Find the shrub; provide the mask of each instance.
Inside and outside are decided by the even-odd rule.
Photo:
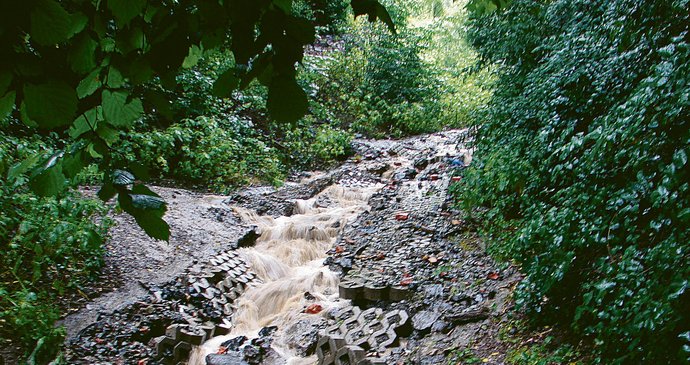
[[[443,128],[445,121],[441,119],[440,83],[434,68],[420,58],[424,45],[429,42],[429,34],[422,28],[411,28],[407,26],[407,10],[396,5],[388,9],[398,21],[398,35],[393,35],[380,24],[372,25],[356,22],[351,29],[349,35],[344,38],[343,51],[330,54],[321,77],[313,81],[318,87],[315,99],[330,110],[341,126],[366,135],[378,137],[386,135],[399,136],[416,134],[435,131]]]
[[[488,232],[495,238],[493,252],[519,262],[527,276],[522,285],[519,303],[539,320],[569,324],[579,334],[591,336],[602,362],[617,364],[658,364],[687,362],[690,349],[690,245],[690,170],[687,162],[690,151],[689,84],[689,15],[686,1],[553,1],[517,0],[509,8],[473,20],[470,34],[482,57],[501,66],[487,122],[479,128],[475,168],[468,171],[460,197],[466,206],[481,205]]]
[[[86,199],[72,191],[56,197],[40,197],[29,191],[26,184],[28,177],[20,171],[25,167],[30,167],[25,161],[32,161],[31,157],[51,153],[50,144],[40,138],[11,138],[0,131],[0,212],[0,268],[0,324],[0,337],[16,339],[27,348],[33,348],[38,341],[43,344],[36,354],[38,360],[46,360],[59,349],[64,330],[54,327],[54,321],[59,318],[60,312],[52,300],[58,295],[73,291],[94,278],[102,264],[103,241],[109,222],[103,219],[105,208],[100,202]]]
[[[310,115],[295,124],[272,124],[272,130],[280,149],[280,153],[287,165],[302,168],[313,168],[324,167],[337,160],[341,160],[350,155],[352,135],[347,132],[329,125],[316,125]]]
[[[212,189],[223,192],[229,189],[261,180],[275,184],[279,184],[283,176],[283,169],[275,151],[260,140],[257,133],[249,122],[236,119],[221,120],[207,117],[198,117],[194,119],[186,119],[165,129],[146,130],[147,126],[142,127],[143,131],[130,133],[125,141],[116,150],[121,152],[121,158],[130,161],[138,161],[151,168],[155,176],[174,179],[188,183],[202,184]]]

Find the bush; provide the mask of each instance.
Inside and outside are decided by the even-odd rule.
[[[624,364],[659,364],[687,362],[690,352],[690,245],[690,193],[688,159],[690,153],[689,94],[689,15],[686,1],[550,1],[518,0],[509,7],[473,21],[470,33],[483,58],[501,65],[488,121],[479,128],[475,168],[468,171],[460,197],[466,206],[481,205],[488,232],[495,238],[493,249],[498,255],[518,261],[527,275],[521,287],[519,303],[539,320],[569,324],[579,334],[591,336],[603,363]]]
[[[280,154],[285,162],[291,166],[302,168],[313,168],[324,167],[337,160],[342,160],[350,155],[352,134],[326,124],[318,126],[310,116],[303,119],[294,125],[286,124],[272,124],[273,135],[277,138],[281,150]]]
[[[146,130],[147,126],[142,126],[143,131],[130,133],[116,150],[121,152],[120,158],[129,161],[137,161],[152,169],[156,177],[176,179],[186,183],[202,184],[217,191],[226,192],[230,189],[259,181],[266,181],[278,185],[283,177],[283,169],[275,151],[260,140],[257,133],[249,122],[235,119],[223,120],[206,117],[198,117],[194,119],[186,119],[165,129]]]
[[[37,360],[50,358],[59,347],[64,330],[54,327],[54,321],[59,318],[60,310],[54,303],[55,297],[75,290],[94,278],[102,264],[103,240],[109,223],[103,219],[105,208],[100,202],[86,199],[74,192],[48,198],[40,197],[29,191],[26,184],[28,177],[20,171],[32,157],[51,153],[50,144],[40,138],[11,138],[0,131],[0,212],[0,259],[0,290],[0,337],[16,339],[27,348],[33,348],[39,340],[43,345],[36,354]]]
[[[388,8],[397,20],[398,35],[391,34],[382,24],[367,24],[357,21],[343,40],[343,51],[329,53],[324,72],[313,81],[318,86],[315,99],[329,109],[341,127],[370,136],[381,137],[386,135],[401,136],[436,131],[443,128],[446,123],[441,117],[440,82],[433,67],[421,59],[421,54],[429,40],[429,33],[421,28],[411,28],[407,26],[408,10],[396,5]]]

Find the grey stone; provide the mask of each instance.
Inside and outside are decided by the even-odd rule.
[[[435,322],[439,319],[440,315],[439,313],[428,311],[422,311],[415,314],[412,319],[413,327],[416,330],[420,332],[425,332],[429,331]]]
[[[209,354],[206,358],[206,365],[248,365],[248,363],[244,361],[242,355],[238,353],[228,353],[226,354]]]

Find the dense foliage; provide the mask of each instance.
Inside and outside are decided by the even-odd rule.
[[[42,351],[35,351],[36,360],[44,359],[56,350],[62,338],[62,330],[54,327],[54,322],[61,313],[53,303],[56,296],[74,291],[96,275],[102,263],[102,243],[108,224],[101,218],[105,209],[99,201],[87,200],[73,193],[41,198],[29,190],[26,184],[29,164],[21,162],[52,152],[51,139],[34,137],[18,139],[0,131],[0,235],[0,326],[0,338],[13,338],[29,348],[36,346],[36,340],[43,344]]]
[[[470,35],[484,60],[499,64],[499,77],[487,119],[478,129],[476,168],[468,171],[459,199],[469,208],[477,204],[495,241],[494,252],[519,263],[527,276],[521,286],[519,302],[539,320],[571,325],[576,333],[590,336],[603,364],[653,364],[682,363],[690,359],[690,169],[687,162],[690,151],[690,84],[690,18],[687,0],[660,1],[518,0],[506,8],[472,20]]]

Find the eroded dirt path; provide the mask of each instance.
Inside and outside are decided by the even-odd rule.
[[[453,352],[470,347],[490,363],[501,364],[504,357],[497,329],[509,304],[508,296],[519,277],[512,267],[496,265],[485,253],[480,242],[449,207],[447,195],[448,184],[460,183],[462,169],[472,158],[462,144],[466,131],[451,131],[397,141],[356,141],[357,155],[338,168],[324,173],[308,174],[302,181],[289,183],[281,189],[251,188],[227,198],[157,188],[170,204],[168,219],[172,228],[171,244],[151,242],[124,217],[117,217],[122,224],[114,230],[108,248],[110,264],[126,284],[94,300],[87,307],[64,319],[70,335],[65,354],[68,363],[109,364],[402,364],[443,364]]]

